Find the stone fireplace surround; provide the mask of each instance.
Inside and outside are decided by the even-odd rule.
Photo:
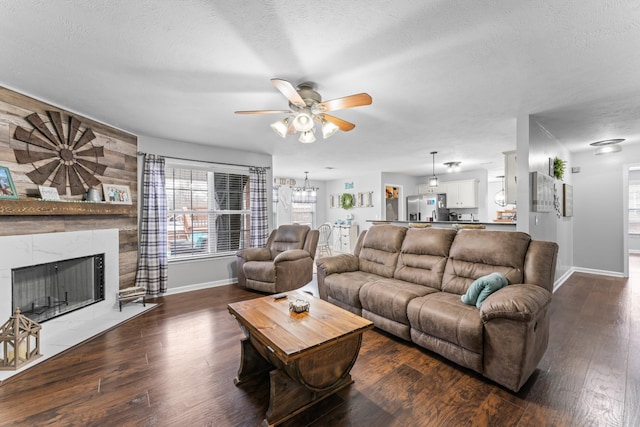
[[[41,357],[15,371],[0,371],[0,383],[13,375],[119,324],[149,309],[153,308],[154,304],[147,304],[146,308],[139,304],[126,304],[119,313],[116,301],[116,295],[119,285],[119,235],[118,229],[93,230],[10,236],[0,236],[0,323],[6,322],[13,313],[16,307],[11,307],[12,269],[101,253],[105,253],[105,300],[42,323],[41,338]]]

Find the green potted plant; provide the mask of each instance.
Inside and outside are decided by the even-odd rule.
[[[556,156],[553,161],[553,171],[554,177],[560,180],[564,179],[563,178],[566,166],[566,161],[563,160]]]

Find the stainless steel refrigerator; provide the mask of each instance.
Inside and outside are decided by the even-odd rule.
[[[407,221],[429,221],[430,219],[433,221],[444,221],[448,220],[449,211],[446,207],[446,194],[426,194],[422,195],[414,195],[406,197],[407,211]]]

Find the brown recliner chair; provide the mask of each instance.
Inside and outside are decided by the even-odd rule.
[[[283,292],[298,288],[312,281],[314,259],[317,247],[319,235],[318,230],[312,230],[309,226],[293,224],[294,225],[284,225],[273,231],[269,237],[265,248],[248,248],[237,252],[237,274],[239,287],[252,289],[264,292],[276,293]]]

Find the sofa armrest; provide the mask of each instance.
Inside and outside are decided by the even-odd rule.
[[[301,249],[290,249],[292,250],[287,250],[278,254],[274,259],[275,264],[282,262],[289,261],[294,261],[305,258],[310,258],[311,256],[309,252],[305,250]]]
[[[359,259],[355,255],[349,254],[342,254],[334,256],[321,258],[316,261],[317,267],[323,271],[325,276],[330,274],[357,271],[359,268]]]
[[[529,322],[535,319],[538,313],[550,304],[551,300],[551,293],[537,285],[525,284],[516,284],[507,286],[492,294],[483,302],[480,308],[480,314],[484,323],[496,318],[501,318],[525,322]]]
[[[271,260],[271,253],[269,249],[265,248],[248,248],[246,249],[240,250],[236,252],[237,256],[244,259],[246,261],[266,261]]]

